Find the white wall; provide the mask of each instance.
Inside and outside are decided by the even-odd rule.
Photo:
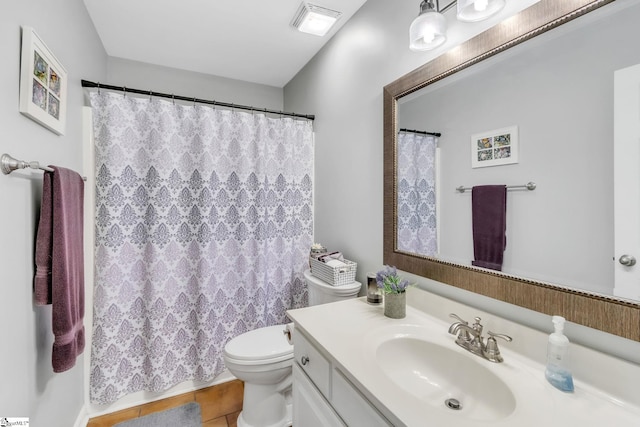
[[[431,59],[452,45],[433,53],[413,53],[408,48],[408,27],[417,13],[418,1],[408,0],[390,2],[386,0],[369,0],[358,12],[284,89],[285,109],[308,112],[317,116],[314,125],[316,133],[316,173],[315,240],[332,249],[343,251],[348,258],[358,262],[358,281],[365,281],[367,271],[376,271],[382,266],[383,220],[383,114],[382,89],[386,85]],[[411,276],[421,287],[512,320],[543,330],[550,330],[550,317],[444,285],[439,285],[416,276]],[[567,332],[577,341],[640,363],[640,343],[627,340],[577,325],[567,325]]]
[[[108,84],[123,86],[139,89],[198,98],[261,108],[265,108],[280,111],[283,107],[283,89],[275,87],[194,72],[112,57],[108,58]]]
[[[106,55],[81,0],[50,1],[46,0],[5,0],[0,5],[0,56],[3,60],[0,69],[0,118],[1,127],[0,151],[23,160],[34,160],[70,168],[82,172],[82,116],[83,94],[80,79],[104,80],[106,76]],[[3,346],[0,370],[0,416],[29,417],[33,426],[73,426],[83,404],[83,363],[89,352],[88,348],[70,371],[54,375],[51,364],[51,351],[53,340],[50,307],[35,307],[32,301],[32,289],[34,242],[41,195],[41,171],[18,171],[8,176],[0,175],[0,235],[2,239],[0,246],[0,299],[2,306],[0,337]],[[32,26],[67,70],[69,79],[66,134],[58,136],[19,113],[19,88],[21,25]]]

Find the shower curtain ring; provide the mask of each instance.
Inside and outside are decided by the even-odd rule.
[[[97,92],[99,96],[101,93],[100,86],[100,82],[98,82],[97,85]]]
[[[126,86],[123,86],[123,98],[126,98]]]
[[[150,89],[149,94],[149,100],[152,100],[152,92]]]
[[[194,97],[193,100],[193,106],[196,107],[196,97]]]
[[[175,97],[173,93],[171,96],[173,105],[175,105]]]

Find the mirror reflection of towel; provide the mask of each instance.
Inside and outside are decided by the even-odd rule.
[[[474,258],[471,265],[500,271],[502,270],[503,256],[506,245],[506,185],[487,185],[485,186],[473,186],[472,191],[472,215]]]

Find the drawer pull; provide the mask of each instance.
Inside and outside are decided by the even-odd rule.
[[[307,356],[302,356],[300,360],[300,361],[303,366],[307,365],[308,362],[309,364],[309,357]]]

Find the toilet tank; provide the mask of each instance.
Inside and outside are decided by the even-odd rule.
[[[357,297],[360,291],[362,286],[360,282],[355,281],[351,283],[337,286],[333,286],[322,280],[312,275],[310,270],[305,270],[304,275],[308,290],[309,302],[309,306],[318,305],[343,300]]]

